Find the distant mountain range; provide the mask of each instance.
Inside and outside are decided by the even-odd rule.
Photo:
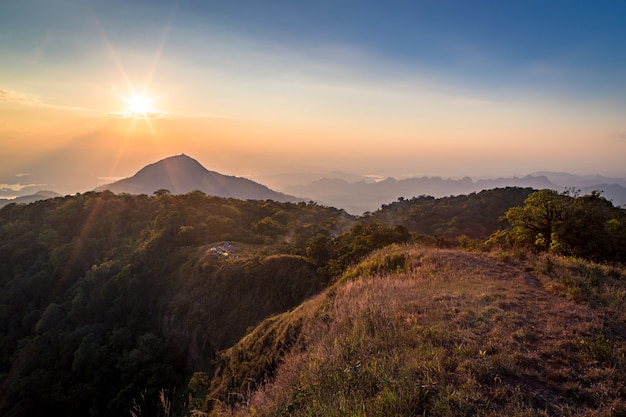
[[[196,190],[215,196],[229,198],[261,200],[272,200],[281,202],[294,201],[300,201],[298,198],[274,191],[265,186],[245,178],[224,175],[208,170],[197,161],[189,156],[183,154],[170,157],[144,167],[131,177],[98,187],[96,191],[110,190],[115,193],[144,194],[151,195],[158,190],[166,190],[173,194],[184,194]]]
[[[359,215],[367,211],[374,211],[401,198],[409,198],[427,195],[439,198],[465,194],[503,187],[528,187],[536,189],[552,189],[560,192],[569,191],[583,195],[598,190],[616,206],[626,206],[626,178],[612,178],[601,176],[584,176],[558,172],[538,172],[522,177],[474,179],[467,177],[456,179],[436,177],[418,177],[398,179],[367,176],[342,172],[333,172],[328,174],[296,173],[270,175],[256,178],[258,182],[245,178],[225,175],[208,170],[196,160],[183,154],[170,157],[146,166],[131,177],[98,187],[95,191],[109,190],[116,193],[143,194],[151,195],[158,190],[167,190],[173,194],[183,194],[196,190],[219,197],[260,200],[289,201],[295,202],[312,200],[324,205],[345,209],[349,213]],[[58,196],[54,191],[40,191],[35,194],[18,197],[14,199],[0,199],[0,207],[10,203],[26,203]]]
[[[306,185],[290,185],[283,188],[283,192],[316,201],[331,206],[340,207],[353,214],[361,214],[366,211],[375,211],[383,204],[387,204],[401,198],[410,198],[422,195],[429,195],[437,198],[471,193],[495,188],[510,187],[528,187],[536,189],[552,189],[562,192],[570,190],[583,195],[595,190],[603,191],[603,196],[612,201],[615,206],[622,206],[626,204],[626,179],[578,176],[570,174],[548,172],[520,177],[471,180],[470,176],[459,179],[444,179],[440,177],[427,177],[400,179],[388,178],[377,182],[365,177],[355,182],[350,182],[343,178],[320,178]]]
[[[361,214],[366,211],[375,211],[383,204],[391,203],[399,198],[410,198],[425,195],[437,197],[465,194],[482,190],[509,186],[528,187],[540,189],[545,188],[551,188],[555,186],[545,177],[529,177],[519,178],[480,180],[475,182],[469,177],[458,179],[445,179],[438,177],[432,177],[410,178],[398,180],[390,178],[375,182],[364,180],[352,183],[336,178],[326,178],[315,181],[307,185],[298,185],[285,187],[284,191],[291,194],[309,198],[327,205],[345,208],[349,212],[355,214]]]
[[[46,190],[42,190],[30,195],[20,196],[12,199],[8,199],[0,198],[0,207],[13,203],[20,204],[26,204],[41,200],[43,200],[60,196],[61,195],[53,191]]]
[[[529,174],[535,176],[546,176],[554,183],[563,187],[577,187],[581,188],[595,187],[605,185],[619,185],[626,188],[626,178],[607,177],[599,175],[577,175],[560,172],[537,172]]]

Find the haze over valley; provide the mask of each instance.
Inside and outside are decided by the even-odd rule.
[[[357,215],[378,210],[383,205],[399,199],[408,199],[420,196],[442,197],[467,194],[501,187],[527,187],[537,189],[550,189],[565,193],[588,194],[597,190],[616,206],[626,205],[626,179],[544,172],[522,177],[473,179],[466,177],[457,179],[436,177],[406,178],[398,180],[394,178],[374,178],[339,172],[320,174],[294,173],[267,177],[280,191],[275,191],[262,184],[246,178],[225,175],[206,169],[200,162],[184,154],[180,154],[149,164],[130,177],[96,187],[95,191],[109,190],[118,193],[151,195],[162,190],[174,194],[183,194],[198,190],[213,196],[246,199],[285,201],[314,201],[321,204],[342,209]],[[61,195],[53,191],[46,190],[46,183],[35,186],[27,187],[20,191],[23,195],[13,199],[0,199],[0,206],[12,203],[26,203]],[[311,181],[300,185],[292,181]]]

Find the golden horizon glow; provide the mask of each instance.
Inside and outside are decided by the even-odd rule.
[[[100,176],[127,176],[148,163],[184,152],[213,170],[230,175],[291,172],[296,171],[323,172],[342,171],[386,177],[427,176],[513,176],[548,171],[626,176],[623,160],[626,149],[625,101],[621,95],[622,73],[591,73],[573,61],[546,54],[546,61],[526,58],[504,66],[492,65],[504,58],[489,44],[471,44],[474,49],[452,48],[445,42],[422,51],[424,60],[416,61],[414,42],[401,37],[392,40],[390,50],[373,48],[370,42],[352,42],[326,34],[313,42],[266,37],[210,24],[213,14],[204,9],[188,22],[185,13],[161,14],[153,6],[129,4],[129,17],[144,15],[147,19],[117,26],[118,16],[96,6],[95,25],[83,33],[85,15],[56,15],[60,19],[68,18],[72,36],[59,37],[58,42],[68,42],[65,54],[59,54],[56,42],[44,42],[37,50],[37,65],[24,72],[33,61],[31,41],[16,49],[6,41],[36,38],[17,35],[39,27],[25,23],[4,29],[14,37],[0,37],[8,47],[0,91],[0,140],[3,156],[0,161],[0,183],[15,187],[25,181],[16,174],[31,173],[28,180],[64,192],[93,188]],[[32,14],[38,23],[62,10],[24,9],[23,2],[11,2],[22,17]],[[406,40],[406,55],[396,60],[391,52],[400,50]],[[443,46],[429,66],[427,50],[437,51]],[[54,22],[49,31],[55,34],[59,26]],[[432,39],[446,40],[436,31]]]

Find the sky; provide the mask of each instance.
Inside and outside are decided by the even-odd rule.
[[[547,170],[626,177],[626,1],[529,0],[467,1],[237,0],[105,0],[24,0],[0,2],[0,197],[16,196],[41,187],[64,193],[83,192],[122,177],[130,176],[149,163],[185,152],[209,169],[228,175],[254,177],[280,173],[341,171],[376,176],[512,176]]]

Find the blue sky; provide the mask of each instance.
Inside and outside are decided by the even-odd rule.
[[[132,1],[24,0],[0,4],[0,141],[6,142],[9,162],[0,173],[0,184],[10,184],[16,173],[44,172],[48,158],[64,151],[87,158],[96,151],[101,157],[86,166],[99,172],[94,177],[123,176],[160,157],[184,151],[211,168],[228,174],[267,173],[273,170],[345,170],[378,175],[511,175],[546,170],[626,175],[622,160],[626,152],[626,1],[262,1]],[[151,104],[148,120],[118,121],[134,113],[125,107],[133,95],[143,95]],[[55,165],[50,163],[48,177],[62,177]]]
[[[53,38],[53,44],[46,46],[49,60],[80,59],[82,41],[99,42],[98,24],[115,41],[123,42],[137,48],[154,48],[156,40],[169,30],[168,48],[176,49],[176,42],[185,42],[184,36],[177,36],[177,29],[194,28],[202,35],[221,33],[227,36],[249,37],[260,42],[294,48],[309,48],[338,44],[360,49],[395,65],[438,73],[481,85],[517,83],[533,85],[539,80],[539,68],[567,71],[567,76],[561,81],[574,91],[603,87],[613,82],[623,85],[626,55],[622,52],[626,37],[623,20],[626,15],[626,3],[619,1],[430,1],[314,1],[132,1],[25,1],[3,4],[2,32],[3,46],[19,56]],[[591,82],[591,86],[576,85],[582,81]]]

